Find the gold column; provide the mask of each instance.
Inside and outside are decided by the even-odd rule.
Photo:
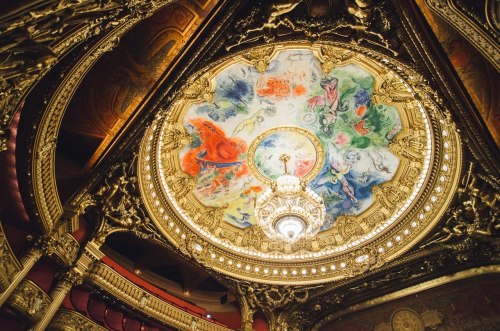
[[[253,316],[255,312],[255,310],[250,308],[247,302],[245,297],[240,298],[241,324],[239,331],[253,331]]]
[[[81,283],[83,279],[82,275],[77,270],[72,269],[65,273],[64,273],[59,281],[51,292],[50,295],[52,299],[51,304],[47,308],[45,313],[41,320],[30,330],[32,331],[41,331],[45,330],[53,318],[55,314],[58,310],[62,302],[66,296],[73,286]]]
[[[43,252],[40,248],[34,247],[27,252],[21,259],[22,268],[13,278],[10,284],[0,296],[0,307],[1,307],[14,290],[25,277],[31,269],[40,258]]]

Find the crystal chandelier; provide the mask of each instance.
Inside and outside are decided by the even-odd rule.
[[[284,164],[284,175],[280,176],[276,181],[272,183],[271,187],[256,200],[255,213],[259,225],[270,239],[280,239],[290,242],[294,242],[302,238],[310,238],[316,235],[319,231],[324,222],[325,212],[324,200],[316,193],[306,186],[306,183],[297,177],[287,174],[287,166],[290,156],[283,154],[279,158]]]

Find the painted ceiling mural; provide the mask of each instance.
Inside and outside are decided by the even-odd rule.
[[[178,247],[208,267],[242,278],[291,283],[336,279],[393,258],[423,236],[445,210],[457,179],[453,169],[459,168],[458,139],[449,122],[429,100],[423,105],[416,97],[427,98],[419,75],[397,63],[391,66],[382,65],[383,57],[325,44],[279,44],[253,49],[224,58],[201,70],[187,80],[186,85],[169,106],[159,108],[154,121],[145,134],[139,157],[139,183],[146,207],[161,232]],[[268,237],[257,224],[254,212],[256,201],[285,172],[299,177],[324,200],[327,215],[320,232],[312,238],[291,243]],[[441,144],[442,155],[433,155],[435,143]],[[285,167],[282,154],[290,156]]]
[[[372,101],[375,84],[374,75],[358,65],[352,64],[337,67],[324,73],[316,56],[310,50],[285,50],[273,59],[265,72],[261,73],[250,64],[240,63],[234,64],[223,70],[215,78],[215,93],[213,101],[192,105],[183,117],[183,126],[190,136],[191,143],[179,152],[182,171],[196,178],[195,195],[203,205],[211,207],[226,207],[224,217],[226,222],[242,228],[257,224],[254,215],[255,200],[284,170],[279,158],[281,154],[290,154],[289,172],[298,177],[309,177],[309,187],[324,197],[328,217],[323,228],[329,228],[340,214],[357,216],[372,204],[372,189],[374,185],[391,180],[398,168],[399,159],[388,150],[388,145],[401,130],[401,121],[396,107]]]

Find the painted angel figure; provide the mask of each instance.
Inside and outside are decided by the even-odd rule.
[[[355,206],[358,206],[359,202],[356,197],[354,188],[345,177],[351,169],[351,165],[345,162],[343,156],[337,149],[333,144],[328,144],[328,161],[330,164],[330,171],[333,176],[323,181],[318,182],[319,185],[323,184],[329,181],[334,184],[340,183],[342,192],[348,197]]]
[[[355,195],[354,187],[349,183],[345,177],[346,174],[349,173],[351,166],[346,164],[341,164],[336,163],[332,164],[331,173],[333,174],[332,183],[340,182],[341,186],[341,189],[352,202],[356,205],[359,203]]]

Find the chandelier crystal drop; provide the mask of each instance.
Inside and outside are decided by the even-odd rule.
[[[287,166],[290,156],[282,154],[279,159],[284,163],[284,175],[279,177],[272,183],[271,187],[256,200],[255,213],[259,225],[267,236],[271,239],[279,239],[287,241],[291,243],[303,238],[312,238],[318,233],[324,222],[325,214],[325,208],[323,198],[306,186],[306,183],[297,177],[287,174]]]

